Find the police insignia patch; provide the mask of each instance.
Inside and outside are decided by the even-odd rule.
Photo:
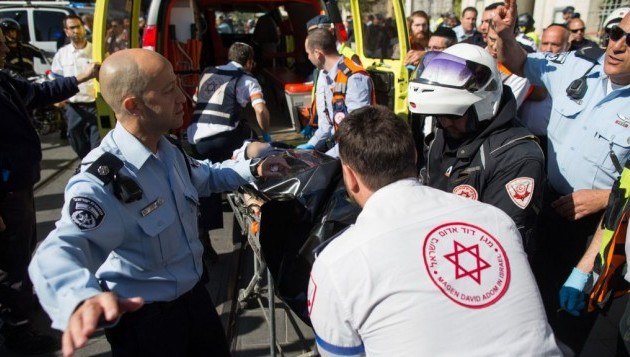
[[[530,202],[533,195],[534,185],[535,183],[533,178],[525,177],[519,177],[507,183],[505,186],[509,196],[516,205],[522,209],[526,208]]]
[[[550,53],[546,54],[545,58],[553,63],[562,64],[564,63],[569,53],[570,52],[562,52],[560,53]]]
[[[478,193],[475,188],[469,185],[459,185],[454,188],[452,192],[453,193],[460,196],[474,200],[478,200]]]
[[[89,198],[78,196],[79,197],[74,197],[70,200],[69,209],[70,218],[74,224],[82,230],[91,230],[97,228],[103,221],[105,213],[98,203]]]

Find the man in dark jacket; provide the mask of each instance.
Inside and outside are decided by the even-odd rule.
[[[533,135],[526,129],[516,124],[516,101],[509,87],[502,86],[500,73],[493,58],[480,47],[468,44],[457,44],[434,56],[426,56],[418,70],[417,76],[410,85],[409,95],[410,110],[421,115],[434,116],[437,120],[437,130],[428,150],[426,162],[421,172],[421,179],[429,186],[496,206],[506,212],[515,222],[522,236],[525,249],[531,261],[533,251],[536,221],[541,202],[544,177],[544,155]]]
[[[0,30],[0,101],[0,111],[2,115],[0,121],[0,319],[5,324],[0,332],[6,337],[6,347],[20,353],[40,353],[51,348],[51,340],[31,334],[28,330],[32,290],[27,278],[27,268],[36,243],[33,185],[40,179],[40,164],[42,157],[40,141],[31,120],[31,111],[37,106],[43,106],[64,100],[78,92],[78,84],[95,77],[98,72],[98,66],[93,64],[77,77],[67,77],[40,84],[32,84],[19,77],[14,77],[4,69],[6,56],[9,50],[3,34]]]

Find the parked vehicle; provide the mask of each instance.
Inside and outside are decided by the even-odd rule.
[[[227,60],[227,51],[231,44],[237,41],[253,45],[258,56],[256,74],[265,90],[271,91],[272,95],[264,94],[271,112],[286,117],[287,123],[292,123],[294,129],[299,131],[302,122],[296,119],[299,108],[295,106],[310,106],[310,85],[302,85],[310,80],[313,69],[305,54],[306,22],[326,9],[321,0],[154,0],[150,2],[141,39],[138,20],[141,8],[141,0],[97,0],[95,6],[94,36],[94,61],[101,61],[108,55],[107,36],[107,24],[116,17],[110,15],[112,11],[125,9],[124,19],[129,23],[128,36],[128,47],[143,47],[157,51],[170,60],[185,92],[192,96],[202,70],[207,66],[224,64]],[[406,24],[402,0],[394,0],[386,2],[368,2],[364,0],[349,0],[349,8],[338,9],[336,1],[327,1],[328,11],[342,29],[341,14],[352,15],[356,51],[363,64],[374,80],[378,103],[386,105],[402,117],[406,118],[408,112],[406,98],[408,79],[407,69],[401,64],[408,47]],[[367,13],[387,15],[387,48],[377,59],[364,54],[365,32],[361,20]],[[97,103],[102,133],[114,127],[114,118],[97,91]],[[187,109],[192,110],[192,103]]]

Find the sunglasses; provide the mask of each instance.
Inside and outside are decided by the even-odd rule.
[[[578,29],[570,29],[570,32],[573,33],[584,32],[585,30],[585,28],[580,28]]]
[[[619,41],[622,37],[626,36],[626,45],[630,47],[630,38],[629,33],[625,32],[621,27],[614,25],[610,30],[609,36],[612,41]]]

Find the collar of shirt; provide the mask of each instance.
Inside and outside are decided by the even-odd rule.
[[[336,77],[337,71],[339,64],[343,61],[344,57],[342,56],[340,56],[338,60],[335,64],[331,69],[331,70],[327,72],[324,69],[324,72],[329,80],[328,81],[329,85],[330,83],[334,83]]]
[[[119,123],[117,123],[113,133],[113,138],[126,161],[132,165],[137,169],[140,169],[149,158],[153,156],[152,152],[130,133]],[[163,147],[165,139],[161,137],[158,148]]]

